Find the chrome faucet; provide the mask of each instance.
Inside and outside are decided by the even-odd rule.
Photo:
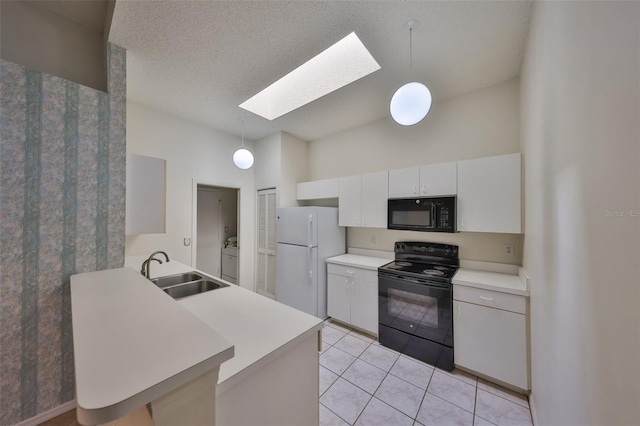
[[[170,262],[169,257],[164,251],[156,251],[149,256],[149,258],[142,263],[141,274],[147,278],[147,279],[151,279],[150,276],[150,265],[151,261],[156,261],[160,264],[164,263],[161,260],[154,257],[158,254],[160,254],[164,255],[166,262]]]

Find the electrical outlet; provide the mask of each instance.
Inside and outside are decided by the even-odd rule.
[[[504,244],[504,247],[505,255],[513,257],[514,255],[515,257],[514,249],[514,245],[512,244]]]
[[[370,239],[371,244],[375,245],[376,243],[376,238],[373,234],[372,236],[371,234]]]
[[[190,246],[191,242],[191,239],[189,237],[185,237],[183,241],[185,247],[186,246]]]

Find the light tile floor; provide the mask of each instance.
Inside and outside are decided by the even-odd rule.
[[[381,346],[378,341],[338,323],[327,319],[323,333],[323,345],[320,357],[320,425],[405,425],[409,426],[470,425],[490,426],[533,425],[527,398],[461,371],[446,372]]]

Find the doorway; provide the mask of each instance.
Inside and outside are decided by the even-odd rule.
[[[192,266],[212,276],[221,278],[237,285],[238,271],[238,189],[211,185],[194,182],[194,204],[193,233],[194,239],[192,249]]]

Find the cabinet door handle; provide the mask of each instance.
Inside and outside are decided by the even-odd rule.
[[[491,297],[480,296],[481,299],[485,301],[493,301],[494,299],[495,298]]]
[[[418,187],[417,185],[413,185],[412,189],[414,190],[412,191],[414,195],[418,195]]]
[[[345,287],[347,287],[348,289],[349,283],[349,279],[345,279]]]
[[[465,222],[463,217],[461,220],[461,228],[464,229],[465,227]]]
[[[461,316],[461,307],[462,306],[458,305],[458,310],[457,308],[458,312],[458,316]]]
[[[422,195],[425,195],[426,193],[426,185],[422,185]]]

